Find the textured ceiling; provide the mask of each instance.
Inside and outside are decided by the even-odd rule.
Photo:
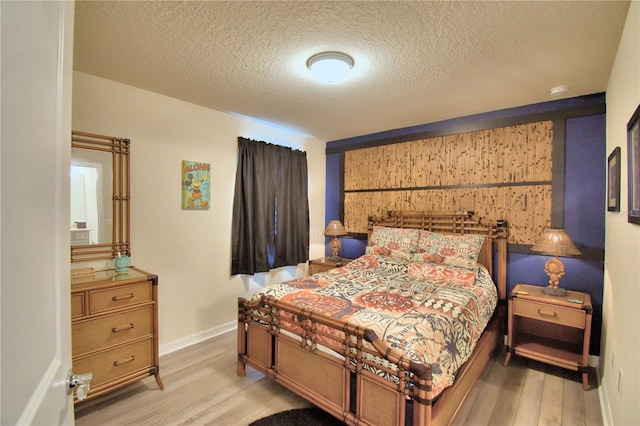
[[[630,2],[491,1],[446,2],[294,1],[290,2],[200,1],[76,1],[73,69],[219,110],[272,122],[328,141],[501,109],[557,99],[549,94],[551,86],[569,85],[562,98],[604,92]],[[340,84],[328,85],[314,81],[304,64],[315,52],[342,51],[354,57],[355,65],[349,78]]]

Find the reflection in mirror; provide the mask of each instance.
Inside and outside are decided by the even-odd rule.
[[[71,239],[71,262],[107,259],[111,259],[119,253],[130,256],[130,235],[129,222],[130,218],[129,173],[130,143],[128,139],[124,139],[79,132],[72,132],[72,155],[70,175],[71,188],[71,221],[70,225]]]
[[[111,243],[111,225],[112,221],[110,208],[105,209],[104,204],[110,205],[111,195],[111,187],[105,192],[103,188],[105,179],[110,185],[110,181],[103,176],[103,168],[101,164],[77,163],[72,162],[70,180],[71,178],[71,244],[79,244],[81,240],[87,244]],[[87,241],[75,237],[86,234]]]
[[[97,185],[97,169],[92,167],[78,166],[71,166],[70,178],[71,186],[71,245],[84,244],[96,244],[98,238],[97,221],[98,223],[97,193],[98,189]]]

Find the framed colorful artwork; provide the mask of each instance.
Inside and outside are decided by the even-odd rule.
[[[182,163],[182,208],[189,210],[202,210],[209,209],[210,205],[210,173],[211,169],[210,164],[183,160]]]
[[[621,168],[620,164],[621,158],[621,151],[620,147],[616,147],[608,158],[608,176],[607,199],[607,211],[618,212],[620,211],[620,188]]]
[[[628,223],[640,224],[640,127],[639,123],[640,119],[640,104],[633,114],[627,125],[627,129],[628,149],[627,153],[628,159]]]

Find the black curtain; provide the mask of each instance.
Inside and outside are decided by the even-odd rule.
[[[232,275],[266,272],[273,268],[306,262],[308,258],[309,237],[308,183],[306,153],[286,147],[238,137],[238,159],[233,210],[232,229]]]

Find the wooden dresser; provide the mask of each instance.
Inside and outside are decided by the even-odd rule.
[[[113,270],[99,271],[93,276],[71,279],[72,353],[73,372],[77,374],[92,373],[93,377],[87,399],[91,399],[154,374],[158,386],[163,390],[164,386],[159,375],[158,348],[158,302],[157,293],[158,277],[131,266],[126,273],[117,273]]]

